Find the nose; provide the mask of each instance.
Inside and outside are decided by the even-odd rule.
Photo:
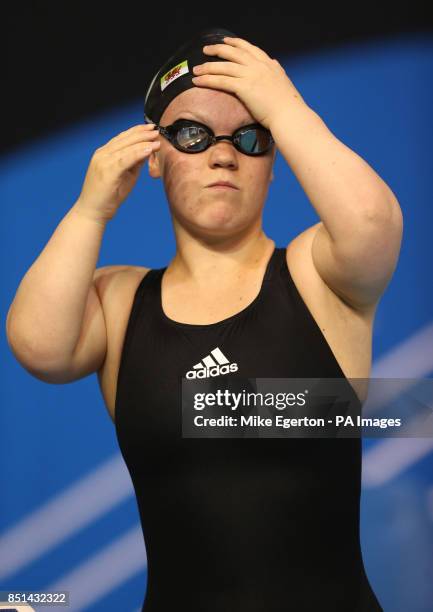
[[[209,163],[211,167],[220,167],[220,166],[232,168],[238,168],[238,163],[237,152],[231,141],[221,140],[209,147]]]

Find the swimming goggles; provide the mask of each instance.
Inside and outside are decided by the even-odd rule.
[[[204,124],[194,120],[184,119],[180,119],[168,126],[155,126],[162,135],[169,140],[174,147],[180,151],[187,153],[198,153],[203,152],[218,141],[224,139],[230,140],[236,149],[240,152],[250,156],[257,156],[265,154],[272,146],[274,142],[271,132],[259,123],[254,123],[241,127],[234,131],[232,135],[224,135],[216,136],[210,128]]]

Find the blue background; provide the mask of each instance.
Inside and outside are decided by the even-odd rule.
[[[31,376],[15,359],[8,346],[4,325],[0,345],[2,364],[0,426],[1,430],[0,589],[40,590],[62,588],[71,591],[71,610],[138,610],[143,601],[146,578],[145,549],[129,475],[119,453],[114,428],[99,391],[96,375],[65,385],[49,385]],[[404,234],[399,264],[379,306],[374,327],[373,376],[396,377],[433,375],[433,218],[432,195],[433,157],[431,150],[433,131],[433,44],[431,38],[404,36],[393,40],[349,44],[289,60],[278,58],[308,104],[319,114],[335,135],[371,165],[396,194],[404,214]],[[364,440],[364,477],[361,510],[361,540],[367,574],[385,612],[427,612],[433,610],[433,445],[417,439],[406,450],[383,440]],[[142,99],[72,126],[0,160],[2,277],[1,310],[3,322],[22,277],[40,253],[60,221],[78,197],[92,152],[118,133],[142,121]],[[106,229],[97,265],[126,264],[159,267],[166,265],[176,248],[162,182],[149,178],[146,164],[136,187]],[[264,232],[282,247],[301,231],[319,219],[282,155],[278,153],[264,216]],[[387,473],[383,465],[394,465],[399,455],[401,466]]]

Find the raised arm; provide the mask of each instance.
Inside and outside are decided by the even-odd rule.
[[[98,370],[105,357],[107,341],[104,317],[97,290],[97,280],[108,268],[95,269],[105,228],[135,184],[144,161],[159,144],[155,141],[156,133],[148,126],[140,125],[121,133],[95,152],[91,160],[79,198],[59,224],[47,244],[20,282],[7,316],[6,327],[8,343],[17,360],[34,376],[50,383],[65,383],[87,375]]]
[[[321,220],[315,227],[311,256],[318,273],[327,285],[351,307],[361,310],[374,308],[390,280],[396,265],[400,249],[403,227],[403,217],[397,198],[377,173],[356,153],[339,140],[327,127],[321,118],[302,102],[297,102],[283,109],[272,125],[272,132],[279,148],[292,169]]]

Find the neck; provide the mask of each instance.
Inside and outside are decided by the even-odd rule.
[[[247,235],[208,240],[196,238],[190,235],[184,235],[181,240],[176,234],[176,254],[169,264],[166,273],[184,281],[191,281],[205,284],[213,281],[218,282],[225,278],[241,277],[260,268],[265,260],[269,258],[275,247],[275,242],[266,236],[261,228],[257,231]]]

